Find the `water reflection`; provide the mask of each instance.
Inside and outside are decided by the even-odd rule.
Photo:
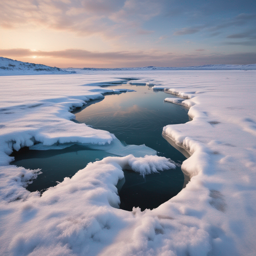
[[[66,149],[41,151],[25,149],[18,152],[14,152],[15,160],[12,164],[32,169],[42,168],[42,174],[31,184],[26,188],[31,191],[43,190],[55,185],[57,181],[61,182],[66,176],[71,177],[79,170],[83,168],[90,162],[102,159],[108,156],[133,154],[138,156],[142,156],[146,154],[155,154],[169,158],[178,163],[182,163],[186,158],[166,141],[162,136],[162,130],[165,125],[184,123],[188,121],[187,110],[180,106],[164,102],[167,95],[162,91],[157,92],[147,86],[140,84],[139,86],[133,85],[118,85],[114,87],[108,87],[115,89],[119,88],[132,90],[136,91],[119,94],[107,95],[104,99],[91,102],[82,110],[76,113],[76,122],[83,122],[97,129],[101,129],[106,130],[114,134],[118,139],[113,141],[112,145],[100,146],[94,145],[89,148],[81,145],[72,145]],[[124,169],[125,178],[123,183],[119,188],[119,194],[121,201],[120,209],[131,210],[133,206],[143,209],[148,208],[152,209],[158,206],[173,197],[182,189],[184,181],[184,176],[179,166],[177,168],[154,174],[143,177],[138,174]],[[174,97],[169,94],[168,97]]]
[[[46,189],[57,184],[57,182],[62,182],[65,177],[71,177],[79,170],[84,168],[89,162],[93,162],[104,158],[108,156],[115,156],[109,152],[91,149],[84,146],[77,145],[73,145],[65,149],[59,150],[48,150],[44,151],[40,150],[29,150],[28,148],[24,148],[20,151],[13,154],[15,157],[15,161],[11,163],[29,169],[38,169],[38,168],[42,170],[42,174],[39,175],[37,179],[26,188],[30,191],[37,191],[37,190],[42,192]]]
[[[159,155],[168,157],[179,163],[181,163],[185,158],[181,153],[173,148],[162,136],[162,130],[165,125],[172,124],[179,124],[189,121],[187,113],[187,109],[164,101],[167,95],[164,91],[155,91],[151,88],[147,86],[123,85],[118,85],[114,87],[108,87],[115,89],[120,88],[124,88],[132,90],[136,90],[136,92],[130,92],[112,95],[107,95],[104,100],[99,101],[95,104],[92,103],[85,107],[82,111],[75,113],[77,121],[84,123],[98,129],[107,130],[115,135],[118,139],[126,144],[131,144],[140,145],[144,144],[157,151]]]
[[[114,117],[118,117],[131,114],[135,112],[143,112],[143,109],[141,108],[137,105],[133,105],[133,106],[126,109],[127,110],[122,110],[121,107],[118,107],[117,111],[116,109],[113,115]]]
[[[162,130],[165,125],[184,123],[188,121],[187,109],[164,101],[167,95],[164,91],[155,91],[151,88],[142,84],[138,86],[134,82],[133,85],[118,85],[114,87],[108,87],[113,89],[124,88],[137,91],[122,94],[105,96],[105,99],[96,104],[92,104],[76,114],[76,120],[84,123],[98,129],[108,130],[116,136],[121,141],[125,144],[145,145],[157,151],[157,155],[169,158],[180,164],[185,160],[185,156],[169,144],[162,136]],[[138,206],[143,210],[146,208],[155,208],[175,195],[183,188],[184,182],[184,176],[179,166],[174,170],[168,170],[157,174],[153,174],[143,177],[131,171],[124,170],[125,178],[125,183],[119,187],[119,194],[121,201],[120,208],[131,211],[133,206]],[[171,94],[167,97],[174,97]]]

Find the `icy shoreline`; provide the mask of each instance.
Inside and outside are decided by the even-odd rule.
[[[0,97],[1,101],[0,141],[1,205],[0,215],[1,221],[1,255],[184,255],[252,255],[256,249],[254,241],[256,221],[256,188],[255,184],[256,162],[256,132],[255,95],[256,71],[152,71],[151,73],[140,71],[109,72],[59,76],[49,75],[41,76],[1,77]],[[175,102],[190,107],[189,114],[193,120],[185,124],[165,126],[163,131],[177,144],[182,146],[191,153],[191,157],[184,161],[182,167],[191,178],[191,182],[176,196],[156,209],[142,212],[136,208],[132,213],[113,208],[119,201],[115,185],[122,176],[122,164],[129,164],[128,158],[107,158],[89,165],[71,178],[67,178],[61,183],[45,192],[41,197],[36,193],[30,193],[22,187],[27,181],[36,176],[36,172],[8,165],[11,159],[7,156],[13,148],[18,149],[23,146],[32,146],[33,139],[48,145],[55,143],[81,142],[108,143],[114,138],[108,132],[98,130],[70,121],[73,117],[69,110],[83,105],[85,101],[102,97],[102,93],[107,92],[108,88],[99,88],[95,83],[119,80],[118,78],[135,76],[143,82],[154,83],[156,88],[170,88],[171,92],[183,98]],[[158,158],[153,166],[158,166],[162,161]],[[145,159],[136,164],[141,165],[149,161]],[[14,198],[23,198],[16,202]]]

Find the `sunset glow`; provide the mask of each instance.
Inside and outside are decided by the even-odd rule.
[[[0,43],[0,56],[26,61],[32,58],[35,62],[63,67],[128,67],[154,65],[159,66],[181,66],[211,64],[247,64],[256,63],[256,2],[248,0],[244,1],[238,0],[232,1],[212,0],[206,2],[202,0],[196,1],[142,0],[138,1],[134,0],[82,0],[74,1],[58,0],[40,1],[26,0],[21,2],[17,0],[1,0],[0,5],[1,10],[0,25],[1,38]],[[37,55],[33,54],[37,50]]]

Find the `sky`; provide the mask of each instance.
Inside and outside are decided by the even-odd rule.
[[[256,0],[105,0],[0,0],[0,56],[30,62],[61,67],[96,67],[101,68],[154,66],[171,67],[214,64],[251,64],[256,63]]]

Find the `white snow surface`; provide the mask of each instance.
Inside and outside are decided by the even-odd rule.
[[[256,217],[256,88],[256,71],[158,71],[146,72],[134,71],[85,72],[85,74],[28,76],[0,76],[0,223],[0,255],[50,255],[154,255],[167,256],[255,255]],[[177,125],[169,125],[163,128],[164,135],[181,147],[187,150],[191,156],[182,164],[182,169],[192,179],[179,194],[157,208],[141,212],[140,208],[135,208],[130,212],[118,209],[119,199],[116,186],[118,180],[124,178],[122,168],[129,168],[144,174],[162,170],[172,166],[167,159],[155,156],[135,157],[131,155],[123,157],[110,157],[89,164],[70,178],[49,189],[40,196],[37,192],[31,193],[25,189],[26,184],[37,175],[40,170],[27,170],[23,168],[9,165],[11,158],[7,154],[24,146],[33,146],[36,141],[48,146],[66,143],[83,143],[96,146],[102,144],[107,145],[115,140],[114,136],[106,131],[92,129],[86,125],[72,122],[74,115],[69,112],[72,108],[81,106],[90,100],[99,98],[110,89],[98,87],[108,81],[116,81],[125,77],[136,77],[140,83],[156,84],[154,89],[168,88],[168,93],[176,95],[178,100],[165,99],[188,107],[192,121]]]

